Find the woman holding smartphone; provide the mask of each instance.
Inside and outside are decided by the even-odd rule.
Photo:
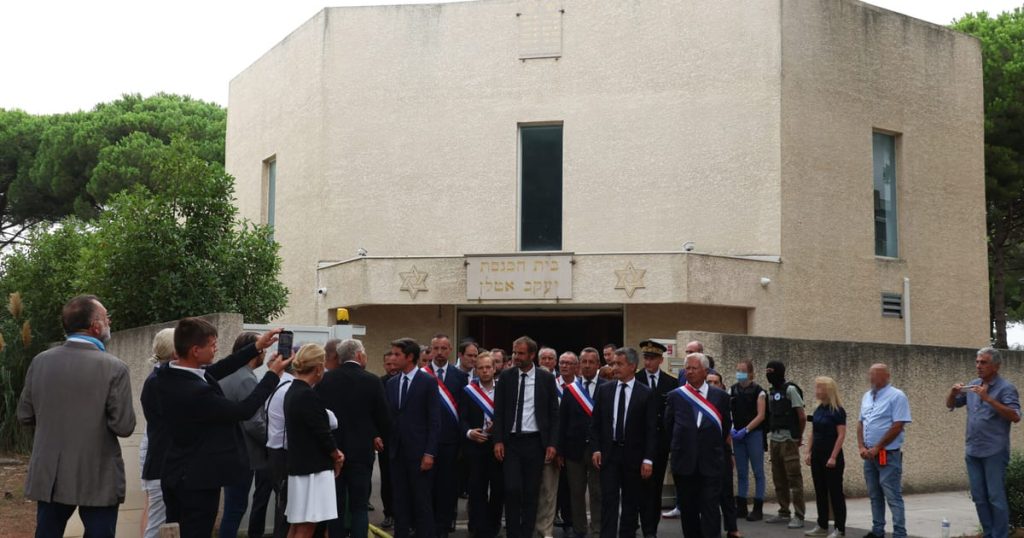
[[[845,464],[842,448],[846,432],[846,412],[841,403],[836,382],[831,377],[817,377],[815,381],[815,395],[819,404],[810,420],[812,424],[812,433],[808,442],[808,448],[805,463],[810,466],[815,492],[817,511],[817,526],[804,534],[807,536],[826,536],[833,538],[845,536],[846,506],[843,490],[843,476]],[[835,522],[835,527],[832,533],[828,533],[829,507],[830,500]]]
[[[284,399],[285,423],[285,437],[287,441],[288,497],[285,513],[290,526],[288,538],[307,538],[313,535],[316,523],[337,518],[335,479],[340,472],[344,459],[331,434],[331,423],[326,407],[312,388],[322,379],[325,369],[325,349],[316,344],[306,344],[300,348],[293,359],[294,379]]]

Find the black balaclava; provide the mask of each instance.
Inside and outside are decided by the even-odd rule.
[[[774,370],[770,373],[767,373],[767,379],[774,387],[780,387],[785,384],[785,373],[786,369],[785,364],[780,361],[771,361],[767,363],[767,368]]]

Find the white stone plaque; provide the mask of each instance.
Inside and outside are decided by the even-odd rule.
[[[472,300],[509,300],[572,299],[572,255],[541,255],[537,256],[523,255],[502,257],[490,256],[466,256],[467,282],[467,299]]]

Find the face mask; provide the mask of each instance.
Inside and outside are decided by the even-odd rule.
[[[748,373],[744,372],[737,372],[736,374],[736,378],[737,382],[741,382],[739,383],[746,382],[749,378],[749,377]]]

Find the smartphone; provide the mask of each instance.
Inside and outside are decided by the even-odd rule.
[[[972,392],[972,387],[977,386],[975,385],[964,385],[960,390],[960,392],[964,394]]]
[[[279,333],[278,346],[278,353],[283,359],[287,359],[291,357],[294,337],[294,332],[285,330]]]

